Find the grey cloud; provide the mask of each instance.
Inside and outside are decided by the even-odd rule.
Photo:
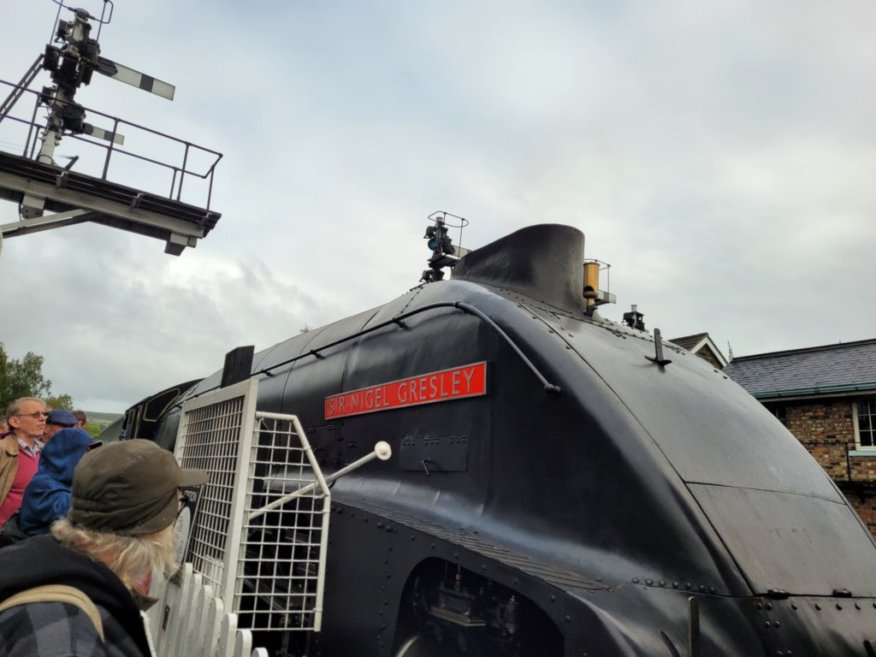
[[[876,277],[873,184],[876,89],[868,80],[876,59],[876,11],[864,5],[838,7],[815,2],[628,2],[256,3],[245,8],[235,3],[171,3],[167,0],[118,8],[102,39],[106,55],[178,85],[174,104],[146,97],[141,92],[98,80],[82,93],[83,102],[222,151],[213,200],[224,217],[209,238],[177,260],[163,255],[161,243],[100,227],[80,227],[7,241],[0,257],[0,304],[15,303],[21,292],[66,300],[68,311],[34,304],[0,338],[15,352],[41,352],[57,390],[119,408],[160,388],[215,370],[226,351],[243,343],[265,347],[294,334],[304,324],[315,326],[380,303],[415,285],[428,256],[421,237],[427,213],[442,208],[471,218],[463,242],[475,247],[525,225],[545,221],[574,224],[587,234],[587,256],[611,262],[611,286],[620,303],[602,313],[616,320],[634,302],[667,337],[709,330],[722,349],[729,340],[737,355],[871,337],[876,312],[865,302],[867,285]],[[3,77],[18,77],[42,46],[53,12],[17,0],[26,29],[9,37],[15,55]],[[136,172],[142,184],[161,182]]]

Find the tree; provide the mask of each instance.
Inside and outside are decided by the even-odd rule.
[[[71,396],[63,393],[58,395],[52,395],[44,396],[43,399],[48,407],[52,409],[60,409],[73,410],[73,402]]]
[[[69,395],[62,394],[52,397],[51,381],[45,378],[42,373],[43,357],[28,351],[22,359],[10,359],[5,351],[2,343],[0,343],[0,412],[4,411],[8,404],[18,398],[28,396],[42,397],[53,407],[72,408],[72,400]]]

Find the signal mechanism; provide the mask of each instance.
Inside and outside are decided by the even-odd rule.
[[[99,42],[100,28],[111,21],[113,5],[111,0],[105,0],[100,18],[65,5],[63,0],[53,0],[59,7],[53,43],[48,44],[17,85],[0,79],[0,83],[12,89],[0,108],[0,144],[7,142],[17,129],[26,135],[23,153],[15,154],[0,150],[0,198],[19,204],[20,221],[0,226],[0,238],[16,236],[89,221],[164,240],[166,254],[179,255],[186,246],[194,247],[216,224],[221,215],[210,208],[214,170],[223,154],[197,145],[85,107],[74,100],[78,88],[91,82],[94,71],[172,101],[176,87],[101,56]],[[134,165],[148,169],[137,181],[149,180],[166,190],[161,192],[121,185],[110,178],[111,165],[120,170],[120,160],[127,169]],[[174,160],[126,150],[124,132],[138,133],[141,143],[144,137],[160,152],[175,152]],[[34,104],[31,118],[16,116],[12,111],[25,93],[33,98]],[[70,138],[82,154],[58,156],[55,151],[64,138]],[[53,84],[38,91],[30,87],[42,70],[49,73]],[[89,112],[107,121],[103,128],[84,120]],[[61,9],[73,12],[72,20],[60,20]],[[90,164],[101,173],[90,175],[83,170]],[[93,23],[98,24],[97,38],[91,38]],[[63,167],[57,163],[60,158],[69,160]],[[187,185],[185,200],[182,194],[184,181]],[[194,204],[187,201],[194,196],[200,200]],[[37,116],[44,110],[44,120]],[[83,171],[73,169],[78,164]]]

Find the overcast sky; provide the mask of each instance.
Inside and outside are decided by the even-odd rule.
[[[44,374],[83,409],[117,412],[161,388],[219,370],[226,351],[248,343],[262,349],[298,333],[387,301],[416,285],[428,254],[422,237],[428,213],[443,209],[470,219],[461,241],[472,249],[527,225],[547,222],[574,225],[586,234],[586,256],[610,263],[610,290],[619,300],[602,314],[617,321],[632,303],[668,338],[708,331],[720,349],[738,356],[876,337],[876,220],[876,3],[872,0],[702,0],[298,1],[117,0],[112,22],[101,33],[102,55],[176,85],[173,103],[100,76],[77,94],[78,103],[223,152],[216,174],[212,206],[223,215],[212,234],[179,257],[164,255],[161,241],[89,224],[5,240],[0,255],[0,302],[5,310],[0,339],[13,359],[32,351],[45,356]],[[4,37],[0,43],[0,78],[17,81],[50,39],[57,6],[48,0],[0,0]],[[156,183],[149,172],[117,180],[131,187]],[[0,148],[17,152],[24,140],[0,132]],[[0,201],[0,224],[17,220],[17,207]],[[78,154],[75,141],[59,147],[58,156]],[[98,14],[102,2],[83,0],[78,5]],[[50,84],[44,73],[33,86]]]

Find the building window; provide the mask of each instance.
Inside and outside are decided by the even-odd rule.
[[[866,400],[861,400],[854,404],[855,412],[855,422],[858,446],[861,448],[876,448],[876,399],[868,399]]]
[[[775,417],[785,426],[787,427],[787,407],[783,405],[770,407],[770,410]]]

